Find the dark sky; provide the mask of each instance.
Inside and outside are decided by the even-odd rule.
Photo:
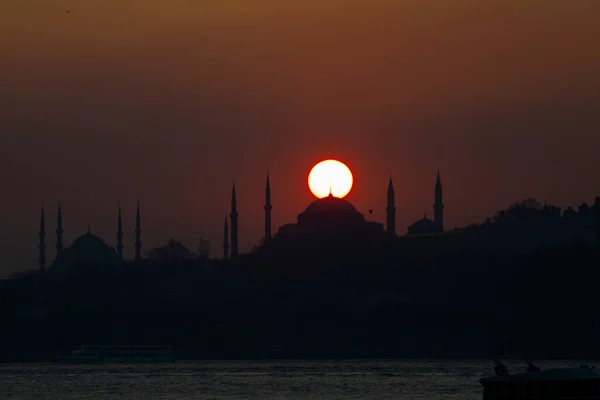
[[[240,218],[240,247],[245,252],[260,240],[263,227],[264,180],[267,169],[271,172],[275,227],[294,220],[312,199],[305,182],[310,168],[318,161],[329,156],[346,162],[354,172],[355,186],[348,199],[364,212],[373,207],[373,218],[383,222],[388,174],[394,175],[399,228],[431,212],[436,169],[441,168],[445,194],[447,228],[478,222],[514,201],[530,196],[565,206],[593,200],[600,192],[600,3],[596,0],[387,0],[306,0],[302,1],[248,0],[85,0],[3,0],[0,15],[0,176],[2,183],[0,231],[1,277],[14,270],[35,267],[40,202],[47,204],[49,260],[54,254],[55,207],[60,198],[63,204],[65,239],[68,245],[91,224],[92,230],[114,246],[118,200],[123,203],[128,257],[132,252],[136,195],[141,197],[145,250],[175,237],[194,249],[200,237],[211,239],[213,253],[221,254],[222,224],[228,210],[232,179],[236,181]]]

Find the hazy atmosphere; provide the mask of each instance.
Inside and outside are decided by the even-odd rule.
[[[52,255],[57,203],[62,202],[66,245],[89,228],[114,246],[118,201],[123,207],[126,257],[132,256],[136,197],[140,197],[144,250],[163,244],[172,236],[194,250],[200,238],[210,239],[214,255],[220,255],[223,221],[228,212],[232,181],[236,182],[241,252],[250,250],[262,238],[265,175],[270,171],[274,228],[295,218],[313,198],[305,184],[311,166],[329,156],[344,161],[353,170],[355,183],[348,199],[361,210],[374,209],[369,218],[384,222],[387,181],[391,172],[395,183],[398,232],[431,210],[437,168],[443,176],[446,228],[482,221],[494,212],[528,196],[563,206],[591,203],[600,192],[600,23],[600,2],[593,0],[501,0],[280,1],[116,0],[59,1],[47,0],[3,0],[0,13],[0,176],[2,180],[0,246],[3,257],[0,276],[36,265],[40,206],[45,203],[47,244]]]

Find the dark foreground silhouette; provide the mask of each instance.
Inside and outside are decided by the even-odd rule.
[[[144,265],[126,264],[114,269],[82,268],[65,273],[43,273],[0,282],[0,310],[2,317],[0,339],[0,361],[51,360],[84,344],[169,344],[177,348],[179,358],[206,359],[244,358],[473,357],[494,357],[501,342],[530,357],[569,357],[592,358],[600,355],[598,343],[600,260],[595,246],[576,243],[533,252],[495,254],[490,252],[423,252],[414,244],[409,245],[414,251],[374,253],[356,246],[307,250],[283,261],[271,253],[258,252],[236,261],[183,260]]]

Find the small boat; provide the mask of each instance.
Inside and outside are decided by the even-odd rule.
[[[154,363],[175,362],[175,355],[171,346],[159,345],[85,345],[74,351],[69,355],[65,356],[60,356],[56,358],[56,363],[81,364],[127,363]]]
[[[500,360],[496,359],[494,371],[496,376],[486,377],[479,380],[483,387],[483,400],[591,400],[600,400],[600,375],[596,369],[585,364],[579,367],[565,367],[542,370],[527,360],[527,372],[509,374],[508,369]]]

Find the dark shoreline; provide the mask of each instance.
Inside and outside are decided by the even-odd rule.
[[[262,363],[285,362],[303,361],[326,362],[364,361],[368,360],[373,361],[425,360],[433,361],[437,360],[472,361],[489,362],[491,366],[496,355],[487,357],[481,356],[466,357],[437,355],[409,356],[383,356],[374,354],[361,356],[355,355],[341,356],[326,356],[302,357],[298,355],[294,356],[268,357],[236,356],[226,357],[211,357],[203,358],[187,356],[176,358],[175,363],[199,363],[222,362],[251,362]],[[55,357],[40,357],[38,358],[26,358],[0,359],[0,364],[41,363],[56,363]],[[548,356],[544,357],[533,357],[534,360],[557,361],[579,361],[583,362],[587,361],[592,364],[596,361],[600,362],[600,357],[595,357],[585,358],[574,356]],[[525,363],[525,357],[518,357],[512,356],[504,358],[500,356],[504,360],[510,360],[518,363],[520,359]],[[142,363],[140,364],[171,364],[170,363]],[[113,363],[116,365],[122,364],[120,363]]]

